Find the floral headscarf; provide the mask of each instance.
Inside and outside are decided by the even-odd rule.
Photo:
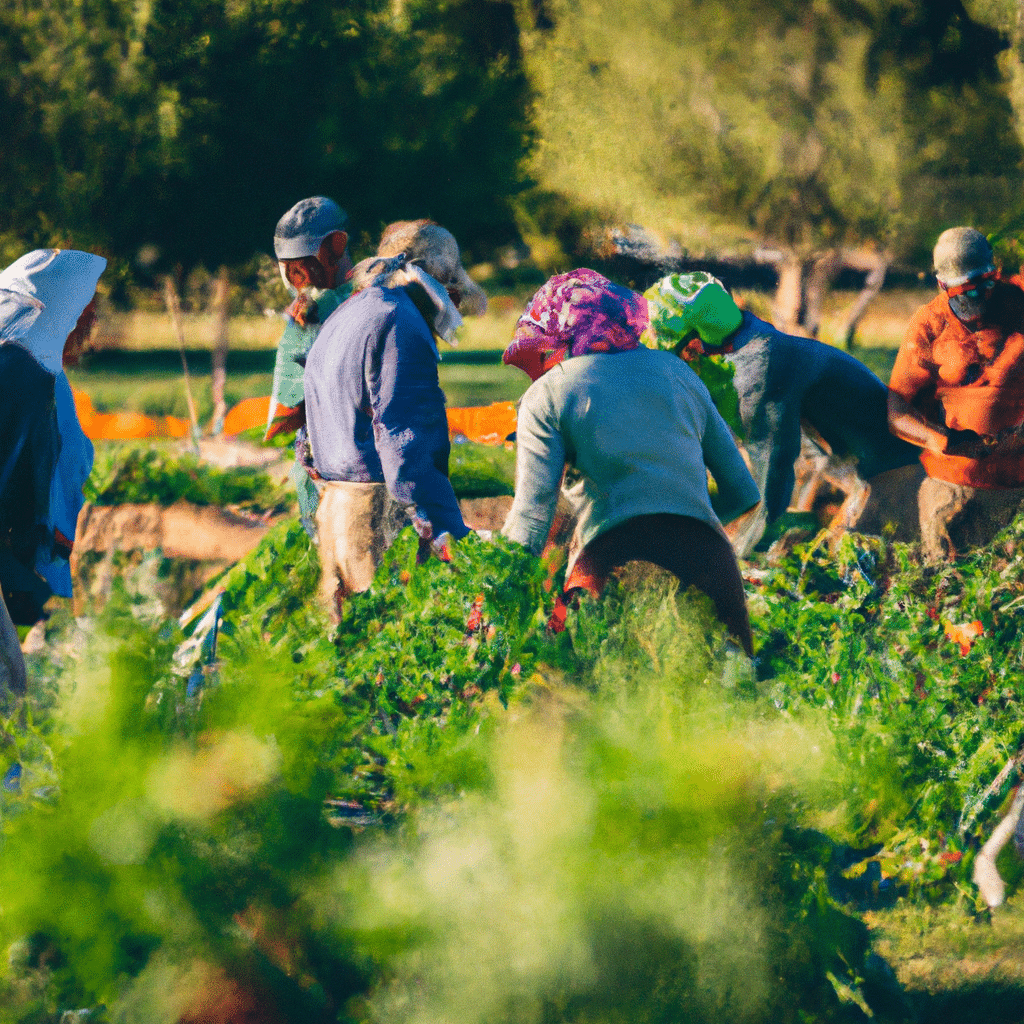
[[[681,343],[696,333],[705,345],[717,347],[742,324],[742,312],[719,280],[709,273],[700,271],[668,275],[643,293],[648,302],[653,347],[675,352]]]
[[[505,364],[517,366],[535,380],[567,356],[589,353],[625,351],[639,347],[640,337],[648,326],[648,304],[640,294],[613,283],[596,271],[580,268],[551,278],[534,294],[515,328],[512,341],[502,357]]]

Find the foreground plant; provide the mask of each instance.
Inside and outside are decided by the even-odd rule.
[[[803,827],[808,810],[831,798],[831,740],[818,719],[795,723],[769,711],[704,604],[676,600],[673,588],[649,582],[585,604],[558,638],[545,633],[554,590],[548,566],[514,545],[471,538],[454,548],[452,562],[418,566],[412,532],[393,546],[369,593],[352,598],[333,638],[314,604],[317,558],[300,526],[289,521],[271,531],[263,546],[221,580],[223,617],[216,660],[195,676],[170,670],[183,637],[174,624],[146,621],[146,606],[122,590],[104,613],[113,653],[72,671],[51,734],[53,788],[43,791],[41,767],[28,760],[5,822],[0,933],[12,952],[0,1020],[58,1020],[63,1011],[90,1008],[94,1019],[203,1021],[217,1004],[273,1020],[400,1020],[476,1005],[499,1018],[590,1020],[670,1016],[683,1005],[691,1019],[838,1019],[871,995],[872,980],[860,973],[867,933],[832,903],[821,864],[828,843]]]

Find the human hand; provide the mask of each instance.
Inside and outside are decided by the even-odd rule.
[[[983,436],[972,430],[966,430],[950,429],[947,435],[944,454],[959,457],[977,459],[984,458],[991,454],[998,442],[995,437]]]

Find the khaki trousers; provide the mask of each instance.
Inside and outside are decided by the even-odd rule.
[[[975,547],[985,546],[1014,519],[1024,502],[1024,489],[981,489],[952,483],[929,477],[924,480],[918,493],[918,506],[923,546],[927,557],[933,559],[953,558]]]
[[[368,590],[385,553],[409,519],[408,508],[394,500],[384,484],[331,481],[319,481],[320,502],[315,514],[322,571],[320,597],[334,615],[339,616],[345,598],[351,594]]]

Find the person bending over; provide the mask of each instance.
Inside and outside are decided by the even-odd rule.
[[[710,597],[720,618],[749,656],[753,649],[740,569],[709,496],[708,469],[717,483],[719,515],[727,521],[749,510],[758,502],[759,492],[704,384],[683,361],[668,353],[640,346],[640,336],[648,325],[647,300],[585,268],[551,278],[533,297],[517,326],[503,360],[524,370],[534,381],[521,400],[518,419],[515,497],[502,533],[539,555],[548,535],[564,475],[564,492],[578,514],[569,554],[565,592],[584,591],[597,597],[613,569],[633,560],[652,562],[675,574],[683,587],[694,586]],[[559,603],[552,626],[557,629],[564,620],[564,603]]]
[[[692,342],[700,353],[723,354],[735,369],[733,381],[739,400],[739,413],[746,436],[742,439],[763,501],[754,515],[737,530],[733,541],[739,555],[748,555],[766,531],[790,506],[796,477],[795,465],[801,453],[801,426],[808,423],[838,457],[856,458],[856,474],[866,482],[884,473],[917,463],[917,449],[891,434],[887,420],[887,390],[885,384],[855,357],[814,339],[784,334],[769,323],[740,308],[719,280],[705,272],[691,272],[664,277],[647,291],[652,321],[651,344],[687,357]],[[870,493],[862,486],[853,491],[841,515],[844,526],[853,526]]]
[[[445,535],[457,540],[469,533],[447,474],[450,445],[444,396],[439,383],[437,365],[439,357],[435,335],[449,341],[461,322],[457,302],[482,307],[482,291],[464,274],[455,237],[440,226],[426,222],[403,222],[395,255],[372,258],[357,267],[360,289],[326,320],[310,350],[304,372],[305,408],[314,470],[321,495],[316,520],[323,571],[323,597],[339,616],[346,595],[367,589],[384,554],[401,528],[411,520],[421,539],[421,557],[428,557],[432,545],[443,554]]]

